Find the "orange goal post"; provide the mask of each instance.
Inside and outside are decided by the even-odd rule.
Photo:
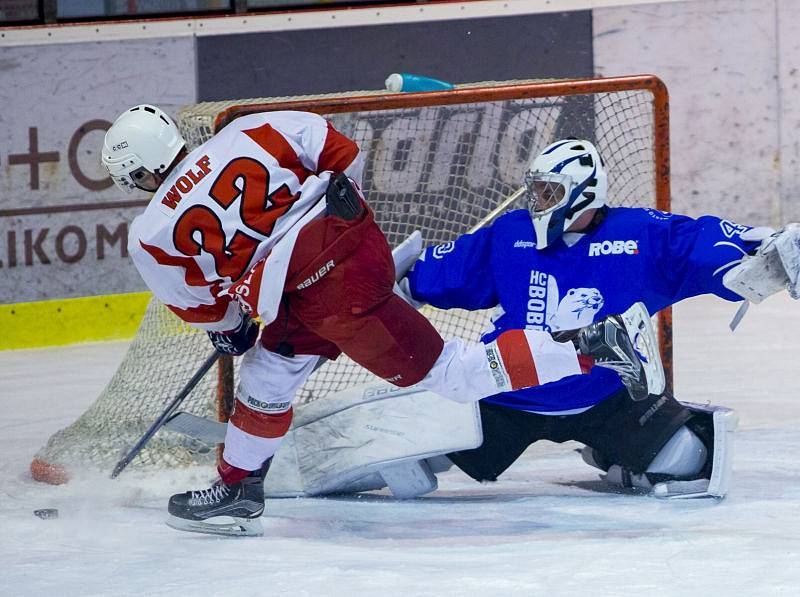
[[[392,247],[419,229],[426,245],[446,242],[491,222],[500,212],[524,206],[519,191],[528,162],[546,145],[559,138],[570,136],[589,139],[597,145],[609,173],[609,204],[670,210],[669,114],[668,93],[663,82],[651,74],[608,78],[487,82],[456,86],[453,90],[418,93],[364,91],[313,96],[247,99],[195,104],[180,110],[177,120],[190,148],[199,145],[235,118],[255,112],[275,110],[306,110],[326,116],[340,132],[356,140],[365,156],[364,193]],[[123,362],[101,395],[75,423],[53,435],[32,461],[31,472],[37,480],[60,484],[85,469],[108,471],[155,419],[212,350],[205,333],[190,328],[153,299]],[[164,429],[159,432],[129,467],[144,471],[215,462],[215,448]],[[224,419],[231,403],[237,367],[229,359],[222,361],[215,376],[209,373],[181,406],[193,414]],[[370,380],[372,376],[344,356],[319,368],[302,389],[295,402],[301,404]],[[458,337],[476,341],[489,318],[488,312],[442,311],[425,306],[424,312],[445,338]],[[659,312],[657,326],[669,389],[672,385],[672,324],[670,309]]]

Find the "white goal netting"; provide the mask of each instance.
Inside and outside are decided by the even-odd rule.
[[[366,157],[364,191],[392,247],[419,228],[427,245],[446,242],[493,219],[499,206],[518,189],[529,161],[544,146],[561,137],[574,136],[595,141],[607,164],[611,204],[668,207],[668,177],[666,99],[657,97],[662,84],[651,76],[589,82],[499,82],[463,86],[451,92],[398,95],[370,92],[295,98],[268,98],[199,104],[182,109],[177,121],[192,148],[212,136],[218,115],[228,110],[306,109],[324,114],[340,132],[356,140]],[[153,300],[122,365],[96,402],[71,426],[55,434],[36,456],[31,468],[36,479],[61,482],[74,471],[89,467],[108,471],[148,427],[212,351],[205,334],[193,331]],[[162,429],[130,466],[166,468],[214,460],[214,449]],[[371,375],[345,357],[321,367],[303,388],[297,401],[306,402],[371,379]],[[425,309],[424,313],[446,338],[477,339],[488,318],[487,314]],[[215,416],[221,376],[212,370],[184,403],[182,410],[205,416]]]

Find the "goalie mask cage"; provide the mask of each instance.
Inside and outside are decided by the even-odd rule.
[[[425,93],[393,94],[384,91],[202,103],[182,109],[177,120],[190,148],[196,147],[233,119],[254,112],[276,110],[307,110],[326,116],[337,129],[357,142],[365,156],[364,191],[378,222],[393,247],[418,228],[426,245],[445,243],[486,224],[506,209],[525,206],[520,200],[508,200],[520,186],[529,161],[546,145],[568,135],[593,141],[604,158],[609,175],[609,204],[670,209],[668,92],[659,78],[648,75],[569,81],[510,81],[461,85],[452,90]],[[66,480],[72,472],[90,468],[110,472],[115,462],[131,447],[213,350],[204,333],[193,330],[153,299],[124,360],[98,399],[74,424],[54,434],[30,464],[33,477],[55,484]],[[164,468],[215,461],[215,449],[162,428],[131,464],[131,468]],[[232,399],[234,366],[222,364],[217,375],[209,373],[184,402],[182,409],[199,415],[224,418]],[[294,404],[301,404],[373,378],[344,356],[321,367],[305,384]],[[442,311],[427,307],[423,311],[446,339],[456,336],[475,341],[490,319],[487,312]],[[659,315],[658,329],[668,382],[671,388],[671,316],[668,310]]]

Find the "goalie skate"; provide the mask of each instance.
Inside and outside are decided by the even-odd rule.
[[[642,400],[650,394],[659,395],[665,390],[665,377],[655,334],[650,317],[643,303],[636,303],[621,315],[613,315],[587,326],[580,331],[578,338],[578,344],[582,352],[595,358],[597,365],[613,369],[619,374],[633,400]]]
[[[227,485],[218,480],[210,488],[173,495],[170,499],[168,509],[170,516],[166,522],[168,526],[180,530],[208,534],[232,536],[263,536],[263,528],[260,517],[264,509],[263,475],[247,477],[239,483]]]

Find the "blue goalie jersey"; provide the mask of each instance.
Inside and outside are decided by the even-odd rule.
[[[584,235],[569,235],[543,250],[537,250],[531,217],[527,210],[515,210],[501,216],[492,225],[448,243],[427,248],[408,276],[413,298],[443,309],[458,308],[472,310],[496,308],[482,341],[489,342],[505,330],[522,328],[550,331],[578,329],[608,315],[621,313],[640,300],[652,314],[687,297],[710,293],[732,302],[743,299],[723,286],[721,277],[759,244],[741,240],[741,233],[749,228],[710,215],[695,219],[644,208],[608,208],[604,222]],[[589,374],[572,376],[533,388],[491,396],[486,401],[523,410],[549,414],[578,412],[596,404],[623,388],[617,373],[597,366]]]

